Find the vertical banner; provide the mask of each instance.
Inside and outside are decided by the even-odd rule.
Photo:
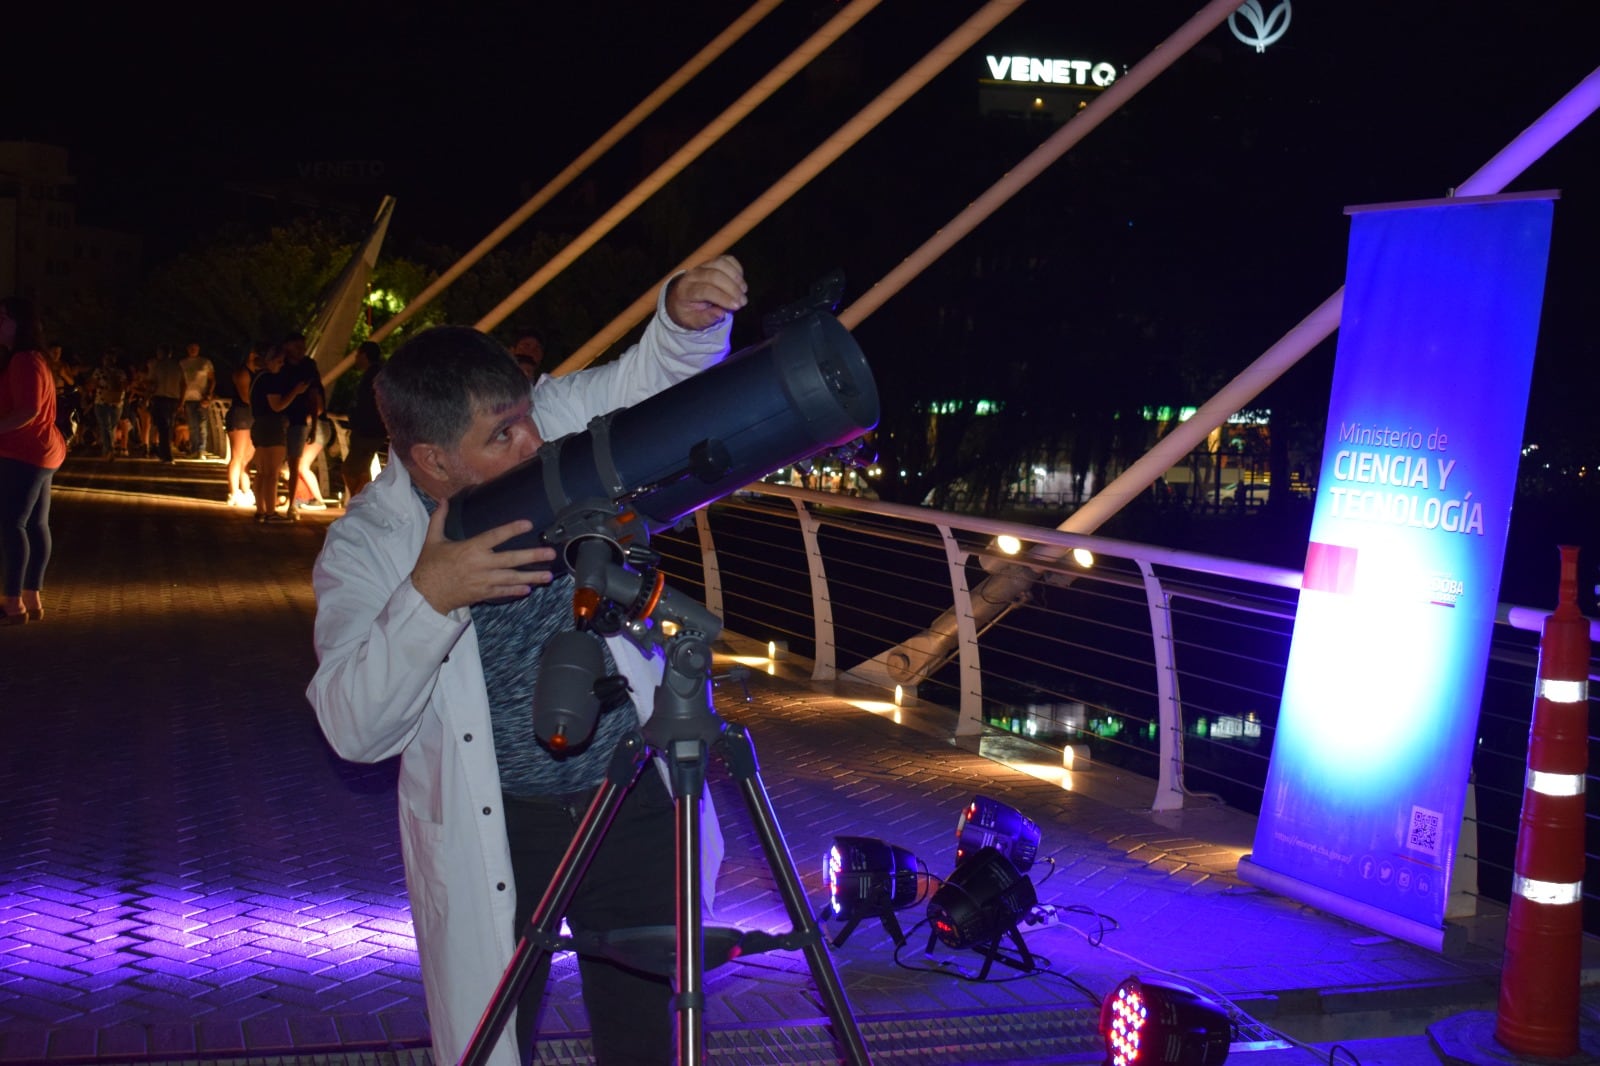
[[[1554,193],[1353,208],[1345,297],[1316,503],[1277,730],[1252,854],[1239,863],[1243,879],[1436,950],[1442,946],[1445,905],[1466,792],[1516,479],[1545,277]]]

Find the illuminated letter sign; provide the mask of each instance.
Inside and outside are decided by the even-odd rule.
[[[1238,867],[1243,879],[1409,941],[1439,949],[1472,755],[1521,446],[1553,215],[1551,193],[1353,209],[1345,297],[1317,496],[1278,724],[1253,851]]]
[[[1117,78],[1117,69],[1111,63],[1072,59],[1045,59],[1023,56],[990,56],[986,58],[991,80],[1016,84],[1042,83],[1078,87],[1106,88]]]

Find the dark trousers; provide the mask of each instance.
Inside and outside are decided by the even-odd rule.
[[[674,807],[654,763],[647,764],[624,800],[577,889],[565,917],[575,934],[645,926],[672,926],[675,922],[676,867]],[[673,1063],[676,1052],[670,1002],[673,986],[668,978],[633,970],[605,959],[578,955],[583,999],[590,1021],[596,1058],[600,1066],[638,1066]],[[519,938],[550,883],[591,798],[587,794],[563,799],[521,800],[508,796],[504,805],[518,894],[515,933]],[[530,979],[518,1006],[516,1032],[523,1063],[531,1062],[537,1014],[551,967],[548,953]]]
[[[162,462],[170,462],[173,458],[173,438],[175,419],[181,401],[176,397],[154,396],[149,403],[157,440],[158,456]]]
[[[347,492],[346,505],[371,479],[370,469],[373,459],[387,450],[387,442],[385,438],[362,435],[352,432],[349,437],[348,447],[340,465]]]
[[[36,591],[42,589],[43,578],[53,548],[49,525],[50,491],[54,471],[7,458],[0,458],[0,593],[8,597],[18,596],[24,590]]]
[[[100,444],[102,457],[110,457],[115,455],[115,433],[122,416],[122,405],[96,404],[94,410],[101,437]]]

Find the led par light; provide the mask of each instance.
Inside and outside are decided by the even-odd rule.
[[[958,840],[957,863],[986,847],[992,847],[1009,859],[1019,873],[1027,873],[1037,858],[1041,832],[1036,823],[1013,808],[983,795],[977,795],[962,812],[958,820],[956,835]]]
[[[1015,932],[1018,921],[1036,905],[1037,897],[1033,884],[1002,852],[993,847],[984,847],[961,861],[951,875],[933,894],[927,908],[927,917],[937,938],[953,949],[993,947],[1005,934]]]
[[[879,839],[854,836],[835,837],[824,863],[824,877],[829,899],[823,918],[834,917],[846,923],[832,946],[840,947],[863,918],[879,917],[897,945],[904,945],[905,938],[893,913],[917,903],[921,866],[915,856],[904,848],[886,843]]]
[[[1107,1047],[1107,1066],[1144,1066],[1151,1063],[1172,1066],[1216,1066],[1228,1057],[1233,1027],[1225,1009],[1182,985],[1153,981],[1131,976],[1119,984],[1103,1001],[1099,1028]]]

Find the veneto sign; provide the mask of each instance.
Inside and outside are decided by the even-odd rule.
[[[1117,78],[1117,68],[1109,62],[1097,62],[1075,59],[1056,59],[1021,56],[990,56],[986,60],[992,80],[1016,84],[1039,83],[1082,87],[1105,88]]]

